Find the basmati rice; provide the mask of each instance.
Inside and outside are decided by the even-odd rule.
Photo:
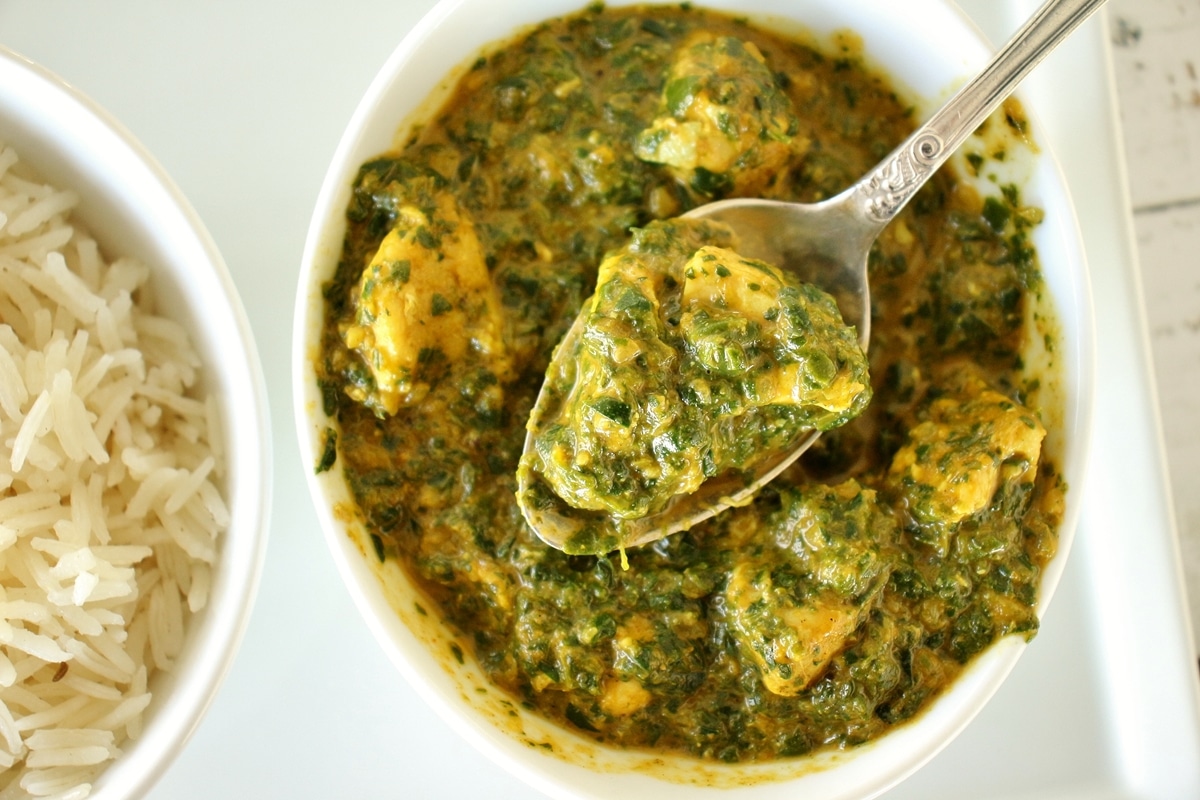
[[[172,670],[182,650],[189,618],[207,605],[219,538],[230,517],[220,491],[224,473],[215,402],[196,390],[201,363],[179,323],[154,314],[148,267],[125,257],[105,262],[95,241],[71,214],[79,199],[73,191],[49,186],[24,170],[16,152],[0,142],[0,800],[13,796],[86,798],[96,777],[142,729],[142,715],[152,699],[147,685],[158,670]]]

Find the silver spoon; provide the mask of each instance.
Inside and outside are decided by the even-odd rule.
[[[713,202],[688,212],[687,217],[713,219],[727,224],[738,234],[740,254],[801,271],[803,280],[813,282],[836,297],[845,320],[856,322],[861,346],[867,349],[871,323],[867,265],[869,250],[876,237],[936,171],[1038,64],[1106,0],[1048,0],[994,57],[986,67],[879,164],[846,191],[819,203],[805,204],[747,198]],[[650,542],[688,528],[731,507],[743,505],[809,448],[820,434],[814,431],[803,437],[795,447],[759,462],[749,482],[744,475],[713,477],[691,494],[677,496],[662,511],[634,520],[615,520],[601,513],[574,509],[536,489],[537,474],[524,468],[518,472],[518,503],[527,522],[545,543],[568,552],[597,554]],[[554,358],[569,357],[587,315],[581,313],[556,350]],[[542,392],[531,414],[524,449],[529,451],[545,410],[546,392]]]

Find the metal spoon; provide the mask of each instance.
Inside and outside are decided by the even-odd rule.
[[[1011,93],[1037,64],[1106,1],[1102,0],[1048,0],[980,72],[926,122],[858,182],[840,194],[814,205],[747,198],[718,201],[695,209],[684,216],[717,220],[730,225],[739,237],[738,253],[800,271],[802,280],[813,282],[836,297],[845,320],[855,322],[863,350],[869,342],[871,321],[867,266],[869,250],[876,237],[945,161]],[[811,431],[792,448],[762,461],[749,481],[743,476],[715,476],[691,494],[676,497],[663,510],[636,520],[616,520],[598,512],[574,509],[546,494],[548,487],[538,488],[537,475],[526,469],[518,471],[518,502],[527,522],[544,542],[568,552],[597,554],[647,543],[688,528],[731,507],[747,504],[763,486],[775,478],[813,444],[820,433]],[[555,351],[555,359],[569,357],[586,316],[582,312]],[[545,410],[546,392],[542,392],[530,417],[524,450],[529,451]]]

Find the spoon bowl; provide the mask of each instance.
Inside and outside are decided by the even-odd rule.
[[[1102,0],[1048,0],[973,79],[866,175],[841,193],[819,203],[805,204],[754,198],[725,199],[698,207],[684,216],[723,222],[737,234],[739,255],[778,265],[835,297],[845,321],[856,326],[860,347],[868,349],[871,326],[871,305],[867,265],[873,241],[963,142],[995,111],[1037,64],[1106,1]],[[797,460],[820,436],[819,430],[804,431],[789,446],[756,462],[749,475],[734,469],[706,480],[695,492],[675,496],[663,509],[636,519],[620,520],[600,512],[573,508],[556,496],[530,466],[533,460],[524,456],[517,474],[517,500],[526,521],[544,542],[568,553],[597,554],[648,543],[689,528],[729,508],[749,504],[755,494]],[[543,387],[528,421],[524,449],[527,457],[557,398]],[[555,351],[550,368],[552,374],[561,360],[575,358],[577,340],[584,330],[590,299]]]

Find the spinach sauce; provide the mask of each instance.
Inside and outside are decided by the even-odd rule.
[[[713,199],[740,194],[813,201],[836,194],[884,156],[913,127],[909,112],[881,77],[864,69],[852,46],[829,53],[691,6],[648,9],[595,7],[549,22],[479,58],[446,105],[399,150],[365,163],[355,182],[341,264],[326,289],[327,321],[318,370],[327,412],[341,422],[318,466],[328,468],[335,448],[380,559],[396,559],[413,575],[495,684],[552,719],[603,742],[725,761],[769,760],[866,742],[916,714],[989,644],[1007,634],[1033,635],[1040,572],[1054,552],[1065,487],[1041,445],[1044,429],[1032,406],[1038,379],[1022,362],[1028,305],[1043,288],[1028,233],[1039,217],[1012,189],[986,202],[944,169],[881,236],[870,257],[874,338],[869,356],[873,399],[860,417],[832,432],[752,504],[628,554],[627,570],[613,555],[571,556],[547,547],[525,527],[513,496],[525,425],[554,346],[595,287],[598,264],[631,241],[629,233]],[[1012,128],[1024,127],[1018,106],[1008,105]],[[624,410],[613,402],[599,412],[620,419]],[[971,153],[975,170],[993,154]]]

